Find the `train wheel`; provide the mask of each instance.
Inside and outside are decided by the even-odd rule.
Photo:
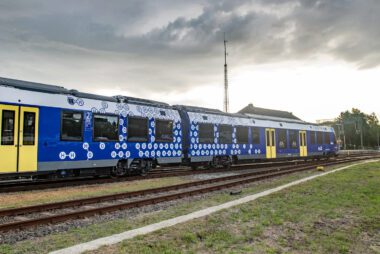
[[[226,169],[230,169],[232,165],[232,163],[230,162],[223,164],[223,168]]]
[[[207,170],[211,168],[212,167],[211,162],[209,162],[205,164],[204,163],[203,167],[206,171]]]
[[[127,172],[124,168],[117,167],[113,167],[111,173],[112,176],[117,177],[121,177],[126,176]]]
[[[146,176],[148,172],[149,171],[145,168],[141,168],[140,173],[141,176]]]
[[[126,176],[129,172],[128,168],[127,163],[126,161],[119,161],[117,165],[118,166],[113,167],[111,171],[111,176],[117,177],[121,177]]]
[[[148,172],[152,169],[152,161],[143,161],[141,162],[140,175],[142,176],[146,176]]]
[[[228,169],[230,169],[232,165],[232,161],[230,157],[228,155],[227,159],[226,157],[223,164],[223,168]]]

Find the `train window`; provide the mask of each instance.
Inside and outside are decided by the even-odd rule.
[[[14,141],[15,123],[15,111],[5,110],[2,111],[2,116],[1,141],[1,145],[14,145]]]
[[[286,148],[287,146],[287,131],[283,129],[279,129],[281,130],[278,130],[278,147],[281,148]]]
[[[173,121],[167,120],[156,120],[155,128],[155,137],[157,142],[173,142]]]
[[[24,112],[23,127],[23,145],[35,145],[35,120],[36,116],[34,112]]]
[[[298,148],[298,141],[297,143],[298,136],[296,131],[289,130],[289,140],[290,148],[294,148],[292,149]]]
[[[248,127],[239,126],[237,127],[236,128],[236,135],[237,143],[241,144],[245,144],[249,143],[248,138]]]
[[[326,132],[324,134],[324,143],[326,144],[330,144],[331,140],[330,142],[330,133]]]
[[[333,144],[336,145],[337,143],[336,137],[334,132],[333,134]]]
[[[199,143],[214,143],[214,128],[213,124],[205,124],[201,123],[200,125],[199,123]]]
[[[135,117],[128,117],[128,132],[127,130],[128,136],[128,141],[137,142],[146,142],[148,139],[148,120],[147,118]]]
[[[232,142],[232,126],[226,125],[220,125],[219,128],[219,143],[222,144],[231,144]]]
[[[315,131],[310,131],[310,143],[311,145],[315,145],[316,143],[316,135]]]
[[[82,141],[83,139],[83,115],[81,112],[73,111],[62,111],[61,118],[61,140],[64,141]]]
[[[256,127],[254,127],[250,130],[252,130],[252,143],[254,144],[258,144],[262,143],[260,141],[260,129]]]
[[[271,146],[270,137],[270,130],[266,130],[266,146]]]
[[[93,139],[96,141],[100,141],[104,142],[111,141],[118,141],[119,139],[119,117],[114,115],[104,115],[94,114],[93,119]]]
[[[321,145],[322,143],[323,145],[323,139],[322,132],[317,132],[317,144]]]

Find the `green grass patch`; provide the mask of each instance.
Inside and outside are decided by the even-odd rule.
[[[314,180],[282,191],[246,204],[216,213],[210,216],[141,237],[125,241],[117,245],[102,248],[93,253],[162,253],[226,253],[372,253],[379,253],[380,235],[380,163],[370,163],[325,176]]]
[[[32,205],[63,201],[106,195],[124,192],[136,191],[144,189],[155,188],[188,182],[190,181],[179,177],[166,177],[168,178],[153,179],[149,179],[134,181],[128,181],[116,183],[93,185],[88,185],[45,190],[38,190],[27,192],[14,193],[2,194],[0,197],[0,209],[13,208]]]
[[[254,202],[220,212],[199,220],[163,230],[96,251],[96,253],[204,253],[224,252],[231,253],[263,253],[304,252],[323,253],[327,252],[338,253],[343,253],[347,250],[351,250],[355,241],[368,249],[372,246],[365,243],[363,234],[369,234],[369,239],[373,238],[380,221],[378,211],[379,205],[380,163],[370,163],[317,179],[270,196],[262,198]],[[235,199],[242,196],[230,196],[228,192],[223,192],[192,202],[180,203],[167,210],[143,214],[133,218],[120,219],[76,229],[72,229],[67,232],[54,234],[32,240],[22,241],[11,246],[6,244],[0,245],[0,253],[46,253],[50,251],[150,224]],[[316,171],[307,171],[253,184],[243,191],[244,195],[256,193],[316,173]]]

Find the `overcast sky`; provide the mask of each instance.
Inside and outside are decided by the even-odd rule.
[[[59,85],[83,91],[108,95],[122,94],[158,100],[174,104],[186,104],[223,109],[223,32],[227,34],[229,57],[230,108],[233,113],[251,102],[256,106],[290,111],[304,120],[328,119],[336,117],[342,111],[356,106],[367,113],[376,112],[380,117],[380,0],[227,0],[223,1],[201,0],[186,1],[170,0],[151,1],[131,0],[0,0],[0,76]]]

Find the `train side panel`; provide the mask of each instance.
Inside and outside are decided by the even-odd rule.
[[[247,118],[246,117],[221,114],[213,114],[199,111],[195,112],[182,110],[186,112],[187,117],[181,121],[187,121],[189,128],[187,135],[189,140],[189,146],[186,154],[190,162],[211,162],[215,157],[228,156],[237,160],[274,159],[280,158],[322,157],[336,152],[337,147],[331,141],[325,142],[324,135],[333,141],[333,129],[329,127],[303,124],[304,123],[293,123]],[[221,142],[221,129],[223,125],[232,128],[232,137],[230,143],[225,143]],[[237,129],[245,129],[249,132],[246,142],[239,142],[238,133]],[[209,138],[206,143],[200,139],[202,127],[208,125]],[[310,133],[319,133],[322,137],[322,141],[318,142],[317,141],[311,142]]]
[[[38,132],[38,152],[35,156],[38,166],[36,170],[43,172],[56,170],[110,167],[114,166],[121,160],[126,160],[129,164],[136,159],[141,160],[149,159],[161,163],[180,163],[182,159],[182,138],[181,119],[178,112],[170,107],[159,107],[152,105],[140,105],[105,101],[75,97],[71,95],[57,94],[48,94],[36,91],[30,91],[9,87],[0,86],[0,105],[10,105],[16,109],[21,108],[32,107],[39,111],[37,128]],[[94,120],[94,116],[113,116],[115,126],[117,125],[118,135],[115,140],[110,141],[94,140]],[[72,140],[62,140],[62,116],[63,112],[77,113],[81,116],[80,123],[80,139]],[[146,120],[147,126],[143,126],[147,132],[147,140],[128,140],[128,120],[134,117],[139,117]],[[156,126],[157,120],[165,123],[172,129],[161,134],[161,140],[156,140]],[[19,173],[16,167],[14,171],[5,173]],[[14,117],[11,124],[15,124]]]
[[[147,119],[148,128],[147,141],[133,142],[128,140],[128,116],[132,115],[136,118],[136,114],[119,115],[117,124],[118,126],[118,140],[112,141],[95,141],[93,136],[94,134],[94,115],[102,115],[117,116],[114,114],[107,113],[101,114],[90,111],[80,111],[76,110],[72,111],[64,109],[42,107],[41,110],[39,154],[39,170],[75,169],[97,167],[115,167],[119,160],[148,159],[152,159],[157,160],[161,163],[180,163],[182,155],[182,139],[181,122],[179,117],[156,118],[152,115],[141,116],[142,119]],[[61,140],[62,126],[62,112],[75,112],[80,113],[83,117],[83,127],[81,140],[75,141]],[[157,120],[169,120],[172,124],[172,132],[171,139],[164,142],[156,141],[156,124]]]

